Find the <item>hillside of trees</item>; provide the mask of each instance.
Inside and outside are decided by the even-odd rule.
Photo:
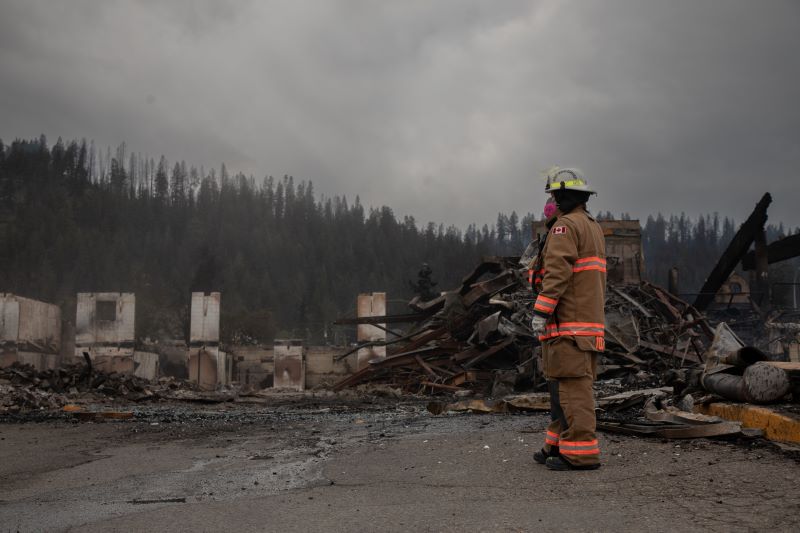
[[[530,238],[530,224],[536,215],[499,214],[495,225],[471,225],[464,230],[430,222],[421,225],[413,217],[396,215],[390,207],[367,208],[356,198],[316,196],[312,182],[296,182],[291,176],[258,178],[228,172],[224,165],[216,171],[127,152],[124,144],[113,152],[96,150],[93,143],[59,140],[50,147],[45,138],[0,143],[0,290],[60,304],[67,320],[73,318],[76,292],[135,291],[137,299],[137,338],[182,338],[188,329],[188,307],[190,291],[222,291],[223,335],[228,343],[252,340],[270,341],[276,335],[298,336],[316,342],[333,341],[332,319],[352,314],[358,292],[386,291],[396,309],[413,296],[412,284],[423,262],[428,262],[441,289],[455,286],[483,255],[521,253]],[[644,222],[644,246],[649,279],[664,284],[669,267],[676,264],[681,270],[683,291],[696,291],[735,231],[735,222],[712,214],[693,221],[683,215],[666,217],[659,215]],[[769,227],[770,241],[785,233],[782,227]]]

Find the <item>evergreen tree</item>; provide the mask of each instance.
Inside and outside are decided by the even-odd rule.
[[[168,164],[165,157],[162,155],[159,161],[154,180],[155,193],[155,197],[159,204],[163,204],[167,202],[169,194],[169,185],[167,171]]]
[[[173,205],[180,205],[186,200],[187,194],[187,176],[185,163],[179,163],[175,162],[170,179],[170,194]]]

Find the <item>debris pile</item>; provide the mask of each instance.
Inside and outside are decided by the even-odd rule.
[[[606,307],[606,345],[600,375],[606,378],[624,374],[628,384],[653,381],[652,386],[660,383],[670,370],[704,362],[704,355],[714,342],[714,332],[701,314],[689,304],[678,297],[659,287],[648,282],[638,285],[618,286],[610,285],[607,290]]]
[[[654,436],[673,439],[709,437],[756,437],[761,435],[760,431],[743,429],[740,423],[727,421],[719,417],[692,413],[691,396],[676,402],[669,387],[629,391],[596,399],[599,415],[597,426],[601,431],[640,436]],[[549,411],[550,405],[548,393],[527,393],[496,400],[469,399],[449,403],[433,401],[428,404],[427,410],[435,415],[457,412],[466,412],[479,414],[542,411]]]
[[[487,258],[463,280],[461,287],[426,302],[411,301],[414,314],[339,320],[337,324],[393,324],[401,322],[413,322],[407,333],[395,333],[395,338],[360,346],[387,345],[389,350],[386,358],[372,361],[367,366],[336,385],[335,390],[367,382],[389,384],[409,392],[438,391],[454,392],[486,388],[487,384],[511,389],[520,375],[533,376],[534,344],[530,329],[531,292],[527,288],[527,269],[519,263],[519,258]]]
[[[626,399],[610,397],[603,398],[598,403],[602,412],[597,421],[597,429],[605,432],[639,436],[650,436],[673,439],[689,439],[715,437],[738,437],[753,438],[762,436],[762,431],[755,429],[744,429],[740,422],[728,421],[716,416],[710,416],[691,412],[692,405],[691,400],[687,406],[684,399],[678,402],[671,398],[667,389],[652,389],[645,391],[631,391]],[[631,413],[631,409],[644,404],[640,411]]]
[[[530,257],[486,257],[463,281],[460,287],[426,302],[411,300],[412,314],[338,320],[339,325],[366,324],[390,325],[404,322],[413,324],[404,332],[389,331],[395,338],[363,344],[339,357],[345,357],[357,349],[374,346],[388,346],[387,357],[370,361],[367,366],[336,385],[336,390],[364,383],[383,383],[414,393],[444,392],[467,396],[475,392],[501,398],[515,390],[540,390],[544,388],[539,361],[538,340],[533,338],[530,326],[534,296],[527,279]],[[683,300],[654,285],[645,284],[609,286],[606,307],[606,347],[599,370],[603,378],[620,378],[622,386],[663,383],[669,370],[700,363],[713,338],[713,332],[701,314]]]
[[[29,365],[15,363],[9,367],[0,369],[0,414],[16,413],[34,409],[59,409],[77,398],[98,400],[107,399],[124,399],[128,401],[142,401],[167,397],[169,391],[190,386],[170,378],[163,378],[156,384],[135,376],[117,373],[104,373],[84,364],[74,364],[55,369],[39,371]]]

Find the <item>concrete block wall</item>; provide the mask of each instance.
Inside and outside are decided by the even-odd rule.
[[[206,295],[201,292],[193,292],[191,296],[190,337],[189,341],[192,345],[197,343],[206,344],[218,344],[220,339],[220,322],[221,294],[218,292],[213,292]]]
[[[306,348],[302,340],[290,339],[275,339],[273,352],[274,358],[273,388],[290,389],[301,391],[305,390],[306,384]]]
[[[187,364],[188,368],[187,372],[189,381],[195,382],[204,390],[213,390],[221,386],[225,386],[231,384],[232,372],[232,357],[228,353],[223,351],[217,346],[205,346],[207,347],[191,348],[188,351]]]
[[[80,358],[85,350],[93,357],[97,355],[110,356],[133,356],[135,337],[135,295],[131,293],[78,293],[77,300],[75,335],[75,355]]]
[[[138,377],[152,381],[157,379],[160,375],[159,360],[159,355],[156,353],[135,351],[132,357],[133,361],[133,374]]]
[[[60,362],[61,336],[61,315],[59,306],[3,292],[0,296],[0,366],[9,366],[15,362],[30,364],[40,370],[56,367]]]
[[[221,295],[218,291],[207,294],[195,291],[192,295],[190,313],[190,332],[189,347],[187,358],[189,380],[196,382],[204,389],[208,390],[230,384],[232,377],[232,358],[219,348]]]
[[[308,346],[306,352],[305,390],[329,387],[355,372],[357,357],[355,353],[340,361],[334,361],[335,357],[348,351],[349,347],[325,346]],[[274,381],[274,347],[250,346],[230,346],[234,361],[234,380],[241,385],[248,385],[258,389],[272,388]]]
[[[341,361],[334,361],[337,356],[349,350],[345,347],[312,346],[307,349],[306,389],[328,388],[356,371],[357,361],[357,353],[351,354]]]
[[[241,385],[246,385],[258,389],[263,389],[272,387],[273,383],[274,367],[274,359],[272,346],[268,348],[260,346],[233,346],[229,348],[233,357],[234,363],[234,380]]]
[[[357,316],[360,318],[365,317],[386,316],[386,292],[375,292],[377,293],[359,294],[357,301]],[[382,341],[386,340],[386,330],[374,325],[366,324],[359,324],[357,327],[357,339],[359,343],[371,341]],[[359,349],[357,353],[357,366],[359,370],[367,366],[370,360],[386,358],[386,346],[374,346],[371,347]],[[384,329],[386,324],[380,324]]]

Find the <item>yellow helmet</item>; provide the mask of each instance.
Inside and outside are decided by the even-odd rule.
[[[548,171],[546,175],[547,181],[545,191],[547,193],[551,193],[557,190],[571,190],[589,193],[590,194],[597,194],[595,190],[589,187],[585,177],[578,169],[572,168],[564,168],[554,167]]]

